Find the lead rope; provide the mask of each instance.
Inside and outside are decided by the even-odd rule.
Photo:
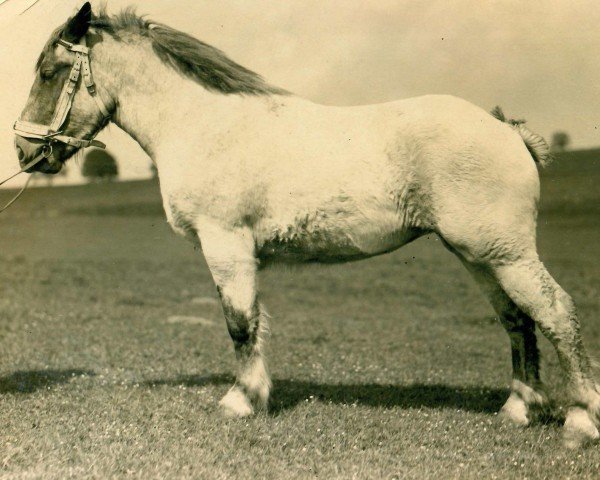
[[[0,186],[4,184],[21,173],[25,172],[32,167],[41,161],[47,156],[45,151],[41,153],[31,161],[24,166],[17,172],[0,182]],[[32,178],[32,175],[30,175],[24,185],[16,195],[5,205],[0,209],[0,213],[4,212],[7,209],[14,203],[18,200],[18,199],[24,192],[27,188]]]
[[[0,213],[4,212],[7,209],[15,202],[18,200],[18,199],[24,192],[27,188],[32,178],[31,174],[27,179],[25,183],[18,193],[5,205],[1,208],[0,209]]]

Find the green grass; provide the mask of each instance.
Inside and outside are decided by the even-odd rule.
[[[217,298],[201,254],[170,232],[161,212],[157,185],[150,182],[132,183],[32,190],[0,219],[0,477],[5,478],[330,478],[597,478],[600,462],[600,445],[577,452],[563,451],[560,435],[561,407],[549,421],[523,429],[503,424],[496,414],[508,394],[510,363],[509,340],[473,281],[433,235],[389,255],[349,265],[270,270],[261,275],[263,300],[272,316],[268,355],[275,384],[270,412],[246,420],[227,420],[218,415],[217,402],[231,384],[235,361],[219,305],[197,297]],[[600,155],[568,155],[544,172],[539,234],[540,254],[554,276],[574,296],[579,308],[585,342],[592,354],[599,357],[600,249],[599,203]],[[562,379],[554,353],[544,339],[544,376],[560,400]],[[168,321],[173,316],[200,316],[207,320],[199,324]],[[0,201],[11,193],[1,192]]]

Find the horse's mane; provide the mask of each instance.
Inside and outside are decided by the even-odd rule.
[[[260,75],[247,69],[231,60],[221,51],[187,34],[160,23],[149,21],[136,14],[134,9],[130,7],[115,15],[107,15],[105,8],[101,8],[98,13],[94,14],[91,22],[91,26],[102,32],[106,32],[120,41],[128,34],[136,34],[150,39],[154,52],[165,63],[189,78],[199,83],[208,89],[226,94],[251,94],[255,95],[278,94],[286,94],[285,90],[268,84]],[[58,40],[62,29],[58,29],[54,33]],[[55,43],[50,40],[49,44]]]

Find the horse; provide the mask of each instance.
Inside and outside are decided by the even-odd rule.
[[[574,302],[546,270],[536,251],[536,222],[540,187],[538,169],[550,160],[548,145],[521,122],[506,119],[500,109],[488,112],[464,100],[448,95],[430,95],[373,105],[342,107],[318,105],[268,83],[260,76],[234,62],[221,51],[171,27],[140,18],[131,8],[110,16],[104,9],[94,13],[88,2],[52,34],[39,57],[30,96],[15,127],[17,155],[22,166],[41,155],[40,160],[27,171],[58,172],[66,160],[82,148],[99,143],[92,138],[111,121],[136,140],[157,166],[164,211],[171,227],[201,248],[218,292],[237,360],[236,380],[219,404],[229,416],[244,417],[267,408],[271,383],[263,351],[268,316],[258,299],[257,272],[273,264],[332,263],[353,261],[391,252],[423,235],[435,234],[460,260],[486,294],[510,338],[513,371],[510,394],[500,413],[518,425],[529,425],[535,412],[550,402],[540,375],[540,357],[535,335],[536,325],[556,349],[572,403],[567,410],[563,433],[567,446],[577,447],[599,438],[600,392],[583,345]]]

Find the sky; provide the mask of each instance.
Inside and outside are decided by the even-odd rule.
[[[286,0],[107,0],[108,12],[117,12],[127,5],[137,5],[138,13],[186,32],[225,51],[235,61],[259,73],[270,82],[316,102],[334,105],[351,105],[376,103],[433,93],[446,93],[464,98],[486,109],[501,105],[508,116],[527,119],[530,129],[549,138],[557,129],[569,132],[573,148],[600,147],[600,10],[594,0],[536,0],[531,2],[502,0]],[[34,62],[51,32],[81,6],[83,0],[7,0],[0,6],[0,179],[18,169],[13,144],[12,126],[24,105],[32,83]],[[149,175],[149,160],[134,142],[114,125],[98,137],[118,159],[122,178],[138,178]],[[68,181],[78,181],[73,168]],[[10,186],[16,186],[25,179],[17,178]],[[34,3],[24,14],[18,14]]]

